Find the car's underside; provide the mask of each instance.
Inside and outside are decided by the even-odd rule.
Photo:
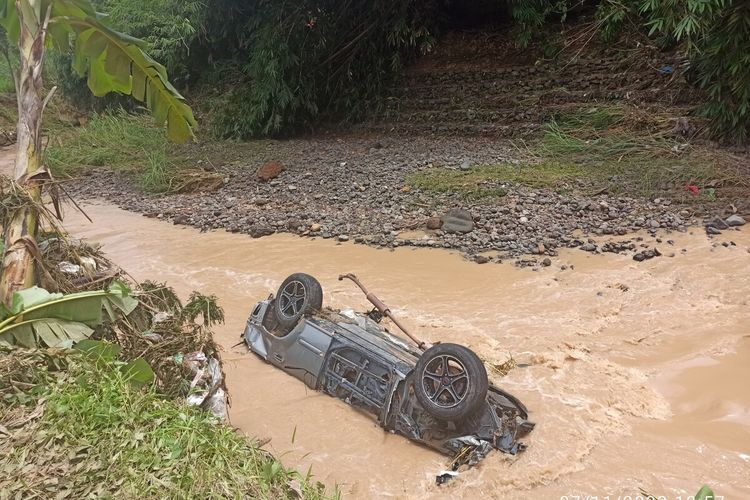
[[[494,448],[513,455],[526,447],[518,440],[534,427],[523,404],[511,395],[488,383],[483,365],[473,352],[457,344],[437,344],[423,352],[390,332],[379,323],[380,315],[323,309],[319,306],[296,317],[285,318],[282,309],[291,303],[285,297],[296,299],[299,287],[292,293],[282,285],[279,295],[260,302],[249,319],[244,335],[245,341],[252,351],[300,379],[312,388],[325,392],[373,415],[381,426],[453,457],[453,470],[464,464],[473,465],[484,457]],[[305,283],[308,288],[316,286],[317,281]],[[286,319],[286,331],[278,325]]]

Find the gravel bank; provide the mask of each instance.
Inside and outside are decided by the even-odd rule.
[[[554,256],[560,247],[579,247],[585,251],[636,251],[626,245],[598,246],[597,235],[624,235],[641,230],[656,231],[662,229],[684,231],[689,225],[701,223],[688,208],[673,205],[669,199],[640,200],[628,197],[574,195],[510,184],[504,185],[508,195],[491,201],[471,202],[456,194],[424,192],[406,185],[409,174],[434,165],[462,168],[476,164],[513,161],[513,152],[507,144],[480,137],[466,138],[394,137],[382,136],[375,138],[331,138],[263,142],[259,152],[245,162],[210,167],[225,177],[224,185],[215,192],[172,195],[148,195],[141,192],[132,178],[103,169],[91,171],[68,188],[77,199],[103,198],[123,208],[153,217],[206,230],[224,229],[259,237],[283,231],[309,237],[333,238],[381,247],[412,246],[455,249],[480,262],[498,261],[503,258],[536,255],[519,260],[523,265],[546,264],[545,256]],[[257,177],[257,170],[268,161],[280,161],[285,170],[277,177],[265,182]],[[469,212],[471,218],[455,227],[447,213],[454,208]],[[439,216],[446,222],[440,229],[426,229],[440,225]]]

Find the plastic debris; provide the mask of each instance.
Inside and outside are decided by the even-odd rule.
[[[60,271],[66,274],[77,275],[81,272],[81,266],[72,263],[70,262],[64,261],[57,264]]]
[[[153,315],[153,321],[152,319],[153,324],[156,324],[163,323],[167,321],[173,317],[174,316],[170,313],[166,312],[158,312]]]
[[[206,365],[196,370],[194,378],[190,385],[191,393],[187,398],[187,404],[190,406],[199,406],[204,409],[209,411],[217,417],[223,420],[227,419],[227,414],[226,393],[224,387],[224,381],[220,363],[217,358],[209,358]]]
[[[450,471],[446,470],[442,471],[436,475],[436,484],[441,485],[445,484],[453,479],[459,475],[459,473],[455,471]]]
[[[84,270],[89,273],[94,273],[97,269],[97,264],[95,259],[87,256],[82,256],[84,257],[79,257],[79,261]]]
[[[143,332],[142,336],[154,342],[162,342],[164,338],[160,335],[151,331],[146,331],[144,332]]]

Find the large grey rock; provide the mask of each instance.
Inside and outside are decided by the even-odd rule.
[[[733,226],[731,227],[745,225],[746,223],[745,219],[739,215],[735,214],[734,214],[730,216],[725,220],[725,221],[728,226]]]
[[[248,232],[252,238],[259,238],[270,235],[275,233],[274,229],[267,226],[255,225],[250,227]]]
[[[445,214],[442,218],[443,223],[442,230],[448,233],[468,233],[474,230],[474,226],[473,217],[469,211],[461,209],[452,209]]]
[[[597,248],[597,246],[595,244],[591,243],[585,243],[587,244],[583,244],[580,248],[582,250],[590,252],[595,252]]]

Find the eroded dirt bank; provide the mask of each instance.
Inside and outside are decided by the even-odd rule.
[[[553,266],[534,272],[507,265],[479,266],[446,251],[402,249],[390,251],[279,234],[258,240],[224,232],[205,233],[148,219],[103,204],[86,207],[94,225],[71,213],[67,225],[74,234],[100,242],[111,257],[138,278],[166,280],[183,294],[195,288],[218,294],[229,318],[218,339],[223,345],[232,404],[231,421],[249,435],[270,438],[269,448],[300,470],[312,465],[315,475],[329,484],[338,483],[347,497],[434,497],[551,498],[574,494],[637,494],[639,486],[659,495],[693,494],[704,481],[729,499],[750,496],[750,394],[745,385],[750,376],[750,310],[747,291],[750,278],[750,232],[727,231],[716,240],[736,243],[728,248],[707,239],[702,230],[668,236],[675,240],[676,256],[637,263],[627,256],[590,254],[564,249]],[[353,287],[335,280],[340,272],[355,272],[409,324],[428,339],[461,342],[476,350],[489,364],[504,361],[510,353],[521,365],[503,378],[492,378],[527,404],[539,426],[527,439],[529,450],[514,458],[495,453],[480,466],[442,488],[434,486],[434,474],[445,466],[445,458],[395,435],[384,433],[369,417],[332,398],[306,390],[297,380],[267,365],[236,344],[250,308],[295,270],[313,273],[323,284],[326,303],[335,307],[367,307],[364,298]],[[561,265],[574,265],[574,270],[559,271]]]

